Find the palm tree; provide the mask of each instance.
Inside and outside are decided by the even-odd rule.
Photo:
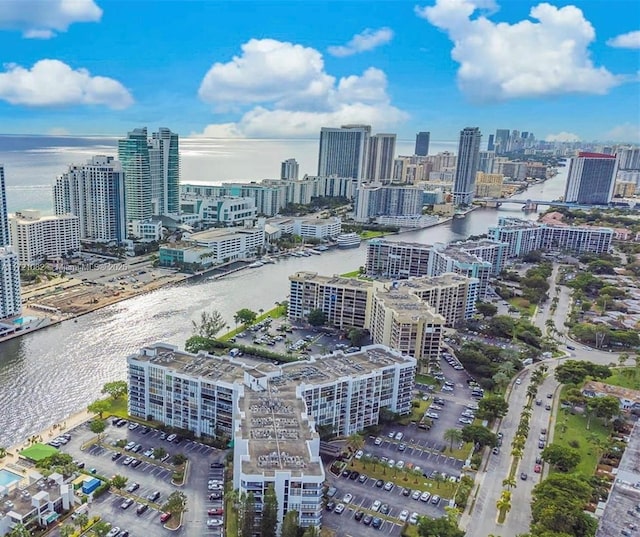
[[[354,433],[348,437],[347,442],[347,446],[351,451],[357,451],[361,449],[364,445],[364,438],[358,433]]]
[[[180,517],[183,513],[187,511],[187,497],[183,492],[179,491],[173,491],[169,496],[163,508],[164,512],[169,512],[176,517]]]
[[[105,537],[108,532],[109,532],[111,528],[111,524],[102,520],[97,521],[92,527],[91,531],[98,537]]]
[[[19,523],[8,533],[8,537],[31,537],[31,532],[23,523]]]
[[[0,447],[0,458],[2,458],[6,457],[7,453],[7,448],[3,447]]]
[[[497,509],[505,514],[510,511],[511,505],[511,492],[506,490],[502,492],[502,493],[499,499],[497,500],[496,505]]]
[[[60,532],[60,537],[71,537],[75,532],[76,531],[74,527],[70,525],[64,525],[60,527],[59,534]]]
[[[85,513],[80,513],[72,523],[80,529],[84,528],[89,522],[89,518],[87,514]]]
[[[522,456],[523,452],[523,448],[518,447],[514,447],[511,452],[511,455],[515,458],[520,459]]]
[[[513,362],[511,361],[505,361],[499,366],[498,371],[504,374],[508,377],[512,377],[515,372],[515,367]]]
[[[495,384],[496,388],[500,391],[509,383],[509,377],[502,372],[497,372],[499,373],[494,374],[492,378]]]
[[[503,486],[510,490],[511,489],[516,487],[517,483],[515,476],[509,476],[503,480],[502,483]]]
[[[445,431],[443,435],[444,440],[449,442],[449,451],[452,452],[453,450],[453,444],[462,441],[462,433],[460,429],[454,428],[450,428]]]

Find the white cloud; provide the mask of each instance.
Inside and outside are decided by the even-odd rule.
[[[339,57],[344,57],[371,50],[385,44],[389,43],[393,37],[393,32],[389,27],[385,27],[375,30],[367,28],[359,34],[354,35],[350,41],[345,45],[328,47],[329,54]]]
[[[392,105],[386,90],[387,82],[385,73],[373,67],[369,68],[361,75],[353,75],[337,79],[326,72],[322,54],[315,49],[296,44],[269,39],[253,39],[241,46],[242,54],[225,63],[215,63],[206,74],[199,89],[199,98],[215,107],[241,107],[243,114],[237,122],[210,125],[204,129],[203,135],[226,137],[248,136],[263,137],[316,136],[321,126],[349,123],[370,123],[381,129],[393,126],[408,118],[405,113]]]
[[[105,105],[113,109],[123,109],[133,104],[133,98],[125,87],[119,82],[111,78],[91,75],[86,69],[73,70],[70,66],[58,60],[44,59],[34,64],[31,70],[15,64],[5,64],[5,72],[0,73],[0,99],[15,105],[38,107],[76,105]]]
[[[640,31],[634,31],[622,34],[608,40],[607,45],[615,48],[619,48],[640,49]]]
[[[24,37],[29,38],[47,39],[55,36],[57,32],[65,32],[71,24],[78,22],[96,22],[100,20],[102,15],[102,9],[97,6],[93,0],[1,0],[0,5],[0,29],[15,29],[23,32]]]
[[[530,20],[523,20],[513,24],[492,22],[483,14],[471,18],[478,9],[495,10],[495,4],[489,0],[436,0],[436,5],[429,7],[416,7],[416,14],[447,33],[454,45],[451,56],[459,65],[458,82],[460,89],[471,98],[480,101],[494,101],[575,93],[604,94],[623,81],[603,67],[595,67],[590,58],[588,46],[595,38],[595,31],[580,9],[572,5],[559,8],[544,2],[530,9]]]
[[[554,134],[547,134],[544,139],[545,141],[550,142],[578,142],[581,140],[579,136],[573,133],[564,131]]]
[[[604,135],[604,140],[626,143],[632,143],[636,144],[640,143],[640,124],[626,123],[614,127]]]

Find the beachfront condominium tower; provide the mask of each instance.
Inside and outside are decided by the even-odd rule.
[[[11,236],[9,225],[6,198],[6,189],[4,171],[4,166],[0,164],[0,319],[4,319],[15,316],[20,314],[22,304],[20,290],[20,282],[19,261],[18,256],[10,244]]]
[[[291,158],[286,160],[281,163],[281,170],[280,179],[287,180],[298,180],[299,170],[299,165],[295,158]]]
[[[179,179],[180,173],[179,150],[179,136],[167,128],[159,128],[158,132],[153,133],[148,147],[151,181],[151,202],[153,215],[179,215]]]
[[[129,132],[126,138],[118,141],[118,157],[124,173],[125,195],[125,217],[128,222],[136,220],[141,221],[150,219],[152,215],[152,186],[149,153],[149,147],[146,128],[139,128]]]
[[[613,193],[617,171],[617,160],[616,155],[597,153],[580,152],[577,157],[571,159],[564,198],[566,202],[591,205],[606,205],[611,201]]]
[[[79,218],[80,238],[91,242],[108,243],[113,242],[120,243],[126,239],[125,205],[124,192],[124,175],[120,162],[110,156],[96,155],[82,165],[71,165],[68,170],[55,180],[53,191],[54,197],[54,211],[56,215],[73,214]]]
[[[478,127],[467,127],[460,132],[460,136],[453,192],[455,205],[469,205],[473,202],[475,187],[476,172],[478,172],[480,144],[482,135]]]
[[[353,178],[361,182],[365,179],[369,141],[371,134],[371,127],[367,125],[345,125],[339,128],[331,128],[325,127],[321,128],[319,148],[318,167],[318,176],[332,176]]]
[[[427,156],[429,153],[430,136],[430,132],[418,132],[416,136],[414,155],[418,156]]]
[[[376,134],[369,139],[369,146],[367,162],[366,180],[370,182],[390,183],[392,179],[396,140],[396,134]]]

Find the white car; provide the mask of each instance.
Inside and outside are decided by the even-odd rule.
[[[219,527],[223,525],[223,520],[220,518],[213,518],[207,520],[207,527]]]
[[[396,432],[395,439],[397,441],[401,441],[403,439],[404,435],[402,432],[398,432],[397,434]]]
[[[396,468],[401,469],[403,469],[405,464],[404,461],[400,460],[396,463]]]
[[[402,510],[398,517],[399,520],[403,522],[405,522],[408,520],[409,516],[409,511],[405,509],[403,510]]]
[[[133,460],[133,458],[131,457],[126,457],[123,462],[123,465],[130,465]]]
[[[128,425],[129,430],[134,430],[138,428],[140,424],[133,422],[131,423]]]
[[[520,378],[518,378],[515,383],[517,384],[515,385],[521,385],[522,381]]]
[[[419,517],[418,513],[415,512],[411,514],[411,515],[409,518],[409,523],[413,525],[417,525],[418,521],[418,517]]]
[[[411,498],[414,500],[419,500],[421,496],[421,492],[418,490],[416,490],[412,493]]]
[[[344,512],[345,508],[345,504],[344,503],[340,503],[335,507],[334,512],[336,514],[341,514]]]
[[[120,533],[120,528],[116,526],[115,525],[106,535],[106,537],[114,537]]]
[[[422,493],[420,497],[420,500],[424,502],[428,502],[430,500],[431,494],[428,492],[426,491]]]
[[[381,505],[381,501],[380,500],[376,500],[372,503],[371,510],[376,512],[380,509]]]
[[[363,450],[358,450],[355,455],[355,459],[357,460],[360,460],[364,454]]]
[[[351,502],[353,498],[353,496],[351,493],[347,493],[343,498],[343,503],[347,504]]]
[[[377,437],[374,442],[374,445],[378,446],[382,444],[382,439],[379,437]]]

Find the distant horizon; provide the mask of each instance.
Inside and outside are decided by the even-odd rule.
[[[283,141],[319,141],[319,138],[305,137],[227,137],[196,135],[184,135],[177,133],[180,139],[199,140],[244,141],[270,141],[274,142]],[[0,137],[29,137],[52,138],[85,138],[89,139],[94,138],[121,139],[126,137],[126,133],[117,135],[115,134],[63,134],[7,133],[0,133]],[[536,139],[537,142],[568,144],[607,144],[640,146],[640,142],[608,140],[583,140],[567,141]],[[457,139],[432,138],[430,143],[458,143]],[[397,137],[397,141],[405,143],[415,142],[415,137],[411,138]],[[495,131],[481,131],[483,139],[482,143],[486,146],[485,138],[490,134],[495,134]]]

